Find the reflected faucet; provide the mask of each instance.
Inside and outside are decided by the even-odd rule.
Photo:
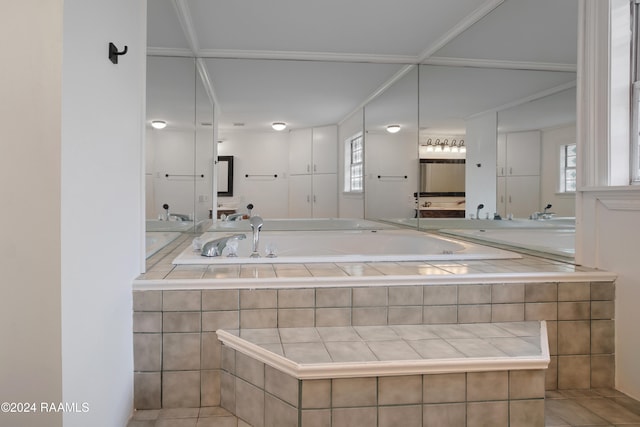
[[[247,205],[248,217],[251,218],[252,214],[252,210],[254,206],[252,203],[250,203]]]
[[[189,215],[183,214],[172,213],[167,217],[175,217],[177,220],[182,221],[190,221]]]
[[[477,206],[476,217],[478,219],[480,219],[480,210],[484,208],[484,203],[483,205],[482,203]]]
[[[543,211],[543,215],[546,215],[547,214],[547,210],[551,208],[552,206],[551,204],[547,204]]]
[[[242,240],[246,238],[246,234],[237,234],[228,236],[209,241],[202,246],[201,253],[202,256],[212,257],[221,256],[223,251],[227,244],[231,240]]]
[[[225,219],[226,222],[238,221],[242,220],[243,214],[241,213],[231,213],[233,214],[229,214]]]
[[[252,254],[249,256],[252,258],[256,258],[260,257],[258,250],[259,238],[259,233],[263,225],[263,219],[259,216],[254,216],[250,218],[250,225],[252,229],[253,235]]]

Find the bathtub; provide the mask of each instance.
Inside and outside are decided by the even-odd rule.
[[[540,229],[506,229],[452,230],[440,230],[440,232],[449,235],[470,238],[486,242],[499,244],[569,258],[573,258],[575,254],[575,229],[571,228],[561,228],[551,229],[544,228]]]
[[[263,231],[295,231],[299,230],[308,231],[339,230],[370,230],[391,229],[398,228],[392,225],[370,220],[350,218],[270,218],[264,218]],[[248,219],[240,221],[216,221],[207,231],[251,231]]]
[[[246,233],[246,239],[238,241],[238,257],[228,257],[226,248],[221,257],[204,257],[190,246],[173,260],[173,264],[192,264],[315,263],[401,261],[465,260],[519,258],[518,254],[502,250],[428,234],[413,230],[394,229],[390,230],[298,231],[261,231],[259,247],[261,258],[250,258],[252,239],[251,233]],[[233,233],[207,232],[199,238],[203,242],[230,235]],[[270,252],[276,253],[276,257],[265,256]]]
[[[148,258],[156,253],[181,235],[181,232],[173,231],[175,232],[169,232],[167,231],[161,232],[145,232],[145,244],[146,258]]]
[[[512,220],[502,219],[504,220],[480,219],[480,220],[444,218],[406,218],[384,219],[385,222],[395,225],[426,230],[459,229],[469,229],[473,230],[482,229],[516,229],[575,228],[575,217],[558,217],[544,220],[534,220],[518,218]]]
[[[194,221],[182,221],[176,220],[164,221],[152,219],[146,219],[146,231],[153,232],[169,231],[186,232],[192,232],[198,230],[194,230]],[[202,231],[204,230],[200,228],[206,220],[200,220],[195,223],[196,228]]]

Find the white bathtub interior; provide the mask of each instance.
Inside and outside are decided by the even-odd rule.
[[[448,235],[461,237],[518,248],[555,255],[569,258],[573,258],[575,254],[575,228],[513,228],[511,229],[484,229],[468,230],[462,229],[444,230],[440,230],[440,232]]]
[[[259,242],[260,258],[249,258],[252,251],[252,234],[248,232],[245,239],[238,240],[237,257],[228,257],[228,249],[224,250],[222,256],[212,257],[201,256],[201,251],[189,247],[173,260],[173,264],[201,264],[308,263],[370,262],[383,261],[419,261],[497,259],[520,258],[521,256],[512,252],[406,229],[392,229],[390,230],[344,230],[322,231],[261,231]],[[235,233],[206,232],[200,238],[200,242],[205,242],[234,234]],[[277,257],[267,257],[273,253]]]
[[[372,230],[393,229],[398,227],[391,224],[369,220],[353,218],[264,218],[263,231],[294,231],[298,230],[307,231],[340,230]],[[209,227],[208,231],[230,231],[234,230],[247,231],[251,230],[248,220],[241,220],[237,221],[218,221],[214,223]]]
[[[146,219],[146,231],[151,232],[173,231],[180,232],[192,232],[200,229],[207,220],[200,220],[194,223],[194,221],[164,220]]]

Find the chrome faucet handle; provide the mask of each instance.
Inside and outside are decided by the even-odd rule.
[[[250,225],[252,229],[253,235],[253,240],[251,258],[259,258],[260,256],[258,251],[259,237],[259,233],[264,223],[263,219],[259,216],[255,215],[250,218]]]

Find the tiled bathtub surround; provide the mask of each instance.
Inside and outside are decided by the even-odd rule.
[[[221,346],[214,332],[219,329],[240,329],[438,324],[508,322],[530,320],[547,320],[551,360],[544,383],[548,390],[602,388],[613,388],[614,368],[614,282],[560,282],[398,285],[394,286],[391,279],[388,286],[328,286],[314,288],[311,284],[293,289],[283,286],[260,289],[140,290],[134,291],[134,348],[135,408],[140,409],[211,406],[220,404],[221,360]]]

